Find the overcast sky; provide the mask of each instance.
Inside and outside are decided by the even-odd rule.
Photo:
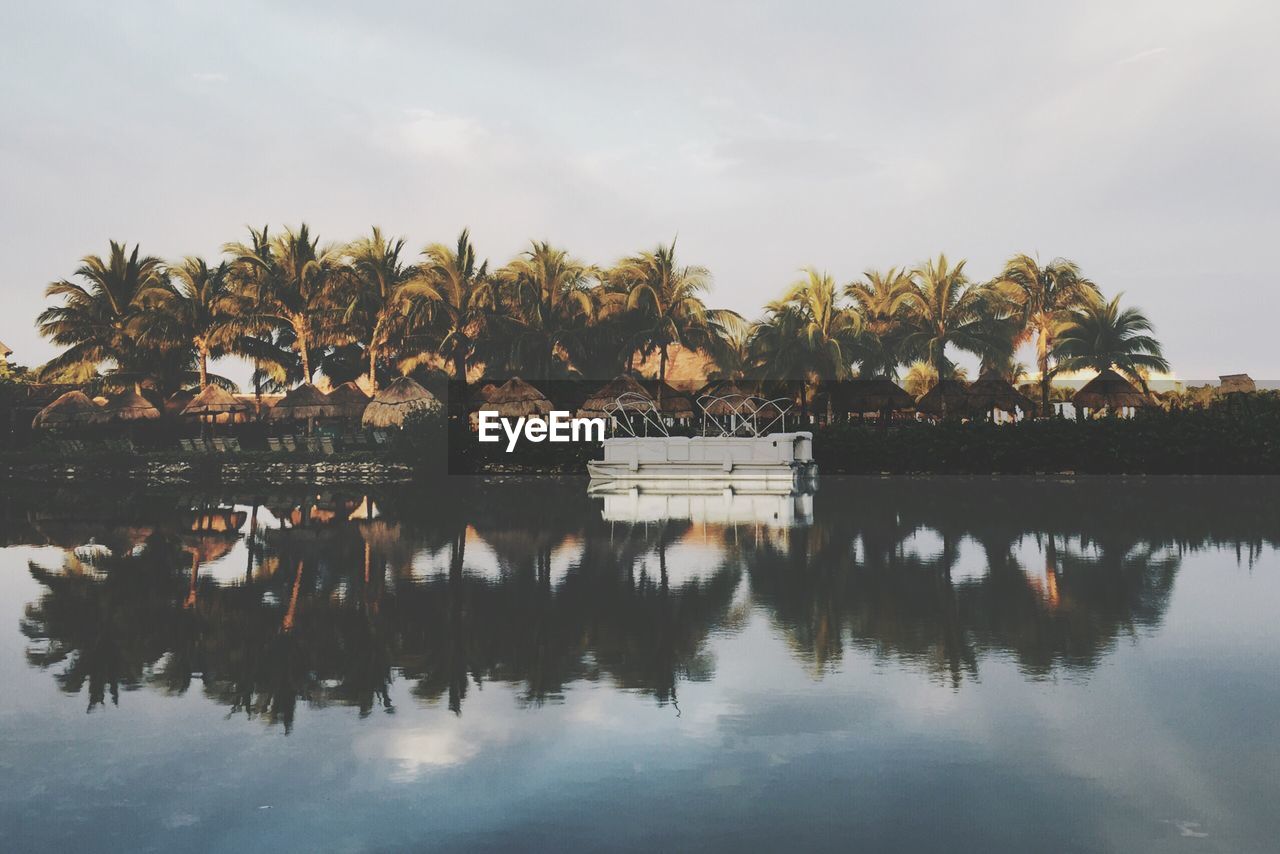
[[[1073,258],[1109,293],[1120,291],[1150,314],[1178,375],[1195,379],[1244,370],[1263,380],[1280,378],[1274,249],[1280,220],[1280,73],[1277,68],[1280,5],[1273,2],[1025,3],[467,3],[22,3],[8,6],[0,33],[0,293],[5,298],[0,334],[22,364],[39,364],[54,352],[33,330],[45,286],[115,238],[170,259],[193,253],[211,256],[248,226],[309,224],[325,239],[349,239],[377,224],[419,248],[470,227],[481,255],[500,265],[535,238],[547,238],[598,264],[679,235],[679,255],[713,270],[713,301],[753,316],[808,264],[848,281],[865,269],[914,264],[939,251],[968,259],[971,275],[989,278],[1014,251]]]

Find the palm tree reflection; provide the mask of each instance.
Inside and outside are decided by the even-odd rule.
[[[141,687],[182,695],[198,682],[203,695],[237,713],[292,727],[299,705],[393,712],[400,683],[412,698],[462,713],[470,691],[488,681],[511,685],[524,706],[559,701],[576,681],[602,681],[663,704],[677,701],[680,684],[714,676],[709,636],[737,630],[753,613],[766,619],[816,676],[840,668],[849,655],[887,660],[960,688],[993,655],[1012,658],[1028,678],[1093,669],[1121,639],[1156,629],[1166,611],[1183,553],[1211,546],[1233,547],[1250,558],[1280,542],[1280,523],[1265,512],[1277,487],[1126,485],[908,481],[838,481],[816,497],[812,524],[787,530],[680,520],[606,521],[578,483],[470,484],[452,494],[257,496],[238,501],[111,500],[62,495],[0,518],[2,542],[54,543],[67,550],[62,567],[29,566],[43,593],[22,619],[30,665],[51,671],[62,691],[87,694],[89,710]],[[247,566],[227,576],[218,566]]]

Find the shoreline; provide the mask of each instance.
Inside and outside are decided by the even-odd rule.
[[[486,481],[559,480],[590,480],[588,472],[526,466],[484,466],[472,472],[445,471],[442,467],[417,465],[401,459],[266,459],[230,454],[220,457],[178,460],[162,455],[136,455],[128,458],[25,461],[0,459],[0,483],[61,485],[86,481],[127,483],[145,486],[271,486],[400,485],[426,481],[441,481],[478,478]],[[1276,472],[1148,471],[957,471],[935,470],[899,471],[854,471],[818,466],[819,489],[822,479],[899,480],[938,479],[957,480],[1026,480],[1056,482],[1103,479],[1223,479],[1254,480],[1280,477]]]

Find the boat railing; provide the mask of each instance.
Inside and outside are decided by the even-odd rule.
[[[783,397],[770,399],[755,395],[734,392],[720,395],[706,394],[700,396],[696,402],[702,413],[703,436],[708,435],[708,424],[719,432],[712,434],[722,437],[744,435],[757,438],[773,432],[786,432],[786,415],[792,405],[792,400]]]
[[[625,435],[632,438],[647,437],[651,435],[669,437],[669,432],[660,411],[653,400],[644,395],[634,392],[624,392],[603,408],[609,419],[614,436]]]
[[[702,435],[719,437],[742,436],[757,438],[776,432],[786,432],[786,417],[793,404],[790,399],[781,397],[772,399],[750,394],[731,393],[717,395],[703,394],[695,401],[702,413]],[[651,398],[636,392],[624,392],[602,408],[608,417],[612,435],[634,438],[654,436],[669,437],[670,433],[662,412]]]

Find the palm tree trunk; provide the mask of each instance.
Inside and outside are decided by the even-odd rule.
[[[665,384],[665,380],[668,357],[667,348],[664,344],[660,349],[659,372],[659,381],[657,391],[657,403],[660,409],[662,402],[663,388]]]
[[[199,346],[199,389],[202,393],[206,388],[208,384],[208,348],[203,344]]]
[[[298,319],[294,323],[296,342],[303,370],[303,379],[304,383],[310,383],[312,378],[308,336],[304,320]]]
[[[378,389],[376,373],[377,361],[377,350],[371,343],[368,349],[369,368],[368,377],[370,388],[370,393],[376,392]]]
[[[1041,414],[1046,417],[1051,414],[1050,393],[1050,379],[1048,373],[1049,345],[1049,334],[1047,328],[1043,327],[1039,331],[1037,339],[1037,359],[1040,372]]]

